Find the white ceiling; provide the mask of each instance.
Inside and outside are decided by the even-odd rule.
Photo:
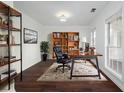
[[[73,25],[78,26],[83,26],[81,25],[85,26],[89,24],[92,20],[97,15],[101,12],[108,2],[106,1],[14,1],[15,8],[16,7],[20,9],[24,12],[25,12],[38,21],[43,25],[50,26],[75,26]],[[56,17],[56,14],[61,11],[65,11],[69,13],[70,15],[70,16],[67,20],[67,22],[63,23],[58,20],[60,19]],[[90,12],[92,8],[96,8],[96,12],[94,13],[92,13]]]

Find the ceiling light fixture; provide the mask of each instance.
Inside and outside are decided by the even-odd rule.
[[[64,14],[60,16],[60,21],[62,22],[66,22],[67,20],[65,15]]]
[[[59,18],[59,21],[64,22],[66,22],[69,17],[71,16],[70,13],[69,13],[66,11],[61,11],[57,13],[56,16],[57,17]]]

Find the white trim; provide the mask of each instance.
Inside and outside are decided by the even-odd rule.
[[[123,91],[124,91],[124,87],[121,87],[123,86],[119,83],[117,82],[121,80],[117,80],[115,78],[117,77],[112,77],[110,71],[108,69],[104,68],[102,68],[101,71],[105,73],[107,76],[108,77],[113,81],[111,82],[113,82]],[[113,74],[112,73],[112,75],[113,75]]]
[[[116,77],[120,80],[122,81],[122,75],[117,73],[110,68],[106,66],[105,69],[106,67],[106,71],[107,70]]]

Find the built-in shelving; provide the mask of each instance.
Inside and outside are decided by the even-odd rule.
[[[56,46],[60,46],[62,49],[63,53],[67,53],[69,55],[79,55],[79,32],[53,32],[52,35],[52,43],[53,47]],[[53,58],[55,58],[55,55],[53,51]]]

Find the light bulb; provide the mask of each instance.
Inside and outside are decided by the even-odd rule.
[[[64,18],[60,18],[61,23],[62,22],[66,22],[67,20]]]

